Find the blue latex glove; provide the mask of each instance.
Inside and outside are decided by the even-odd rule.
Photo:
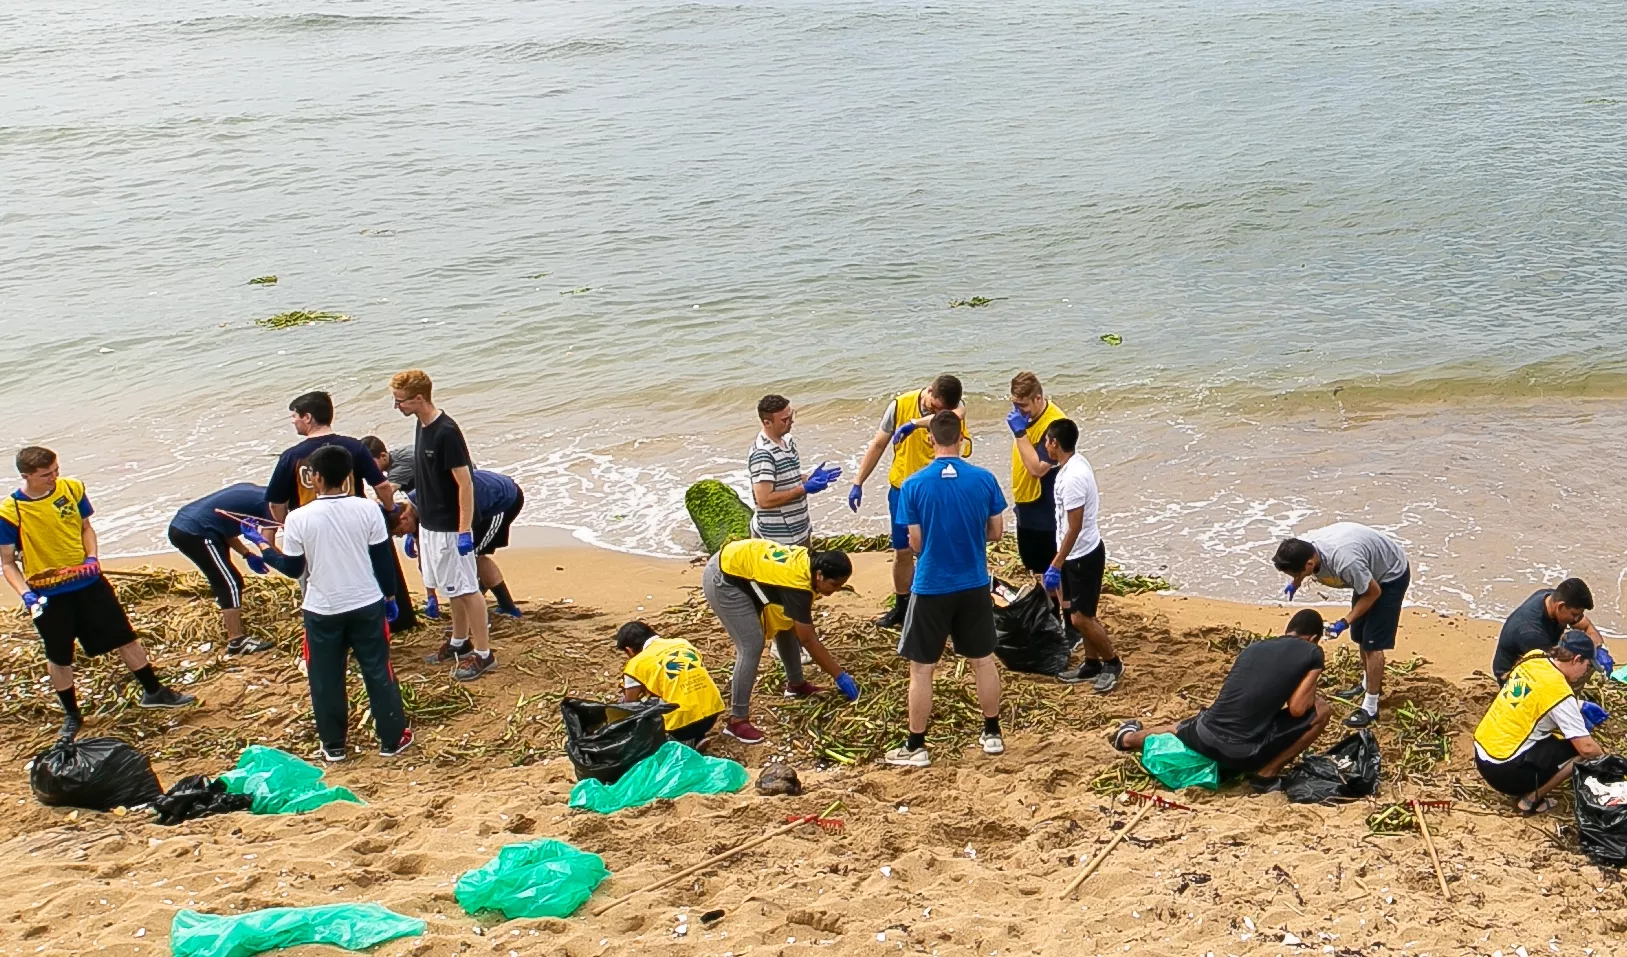
[[[1042,577],[1043,587],[1048,591],[1054,591],[1060,588],[1061,582],[1061,571],[1053,566],[1048,566],[1045,570]]]
[[[30,590],[25,590],[21,597],[31,616],[37,618],[43,611],[48,599]]]
[[[1023,436],[1029,427],[1030,423],[1026,414],[1014,406],[1012,410],[1006,417],[1007,424],[1015,437]]]
[[[427,597],[425,608],[425,617],[431,619],[440,619],[438,600],[437,596],[432,594]]]
[[[264,547],[268,545],[268,541],[261,533],[258,527],[249,521],[245,520],[240,522],[240,530],[243,538],[252,543]]]
[[[389,622],[394,622],[398,616],[398,606],[396,601],[393,599],[386,599],[385,605],[386,619]]]
[[[839,691],[847,701],[852,702],[858,700],[860,693],[859,688],[854,678],[845,671],[836,678],[836,685]]]
[[[810,475],[803,485],[804,492],[809,495],[826,490],[832,482],[839,478],[842,470],[838,467],[828,467],[823,462]]]
[[[1327,635],[1332,638],[1339,638],[1349,627],[1348,622],[1341,618],[1327,627]]]
[[[919,427],[913,422],[906,422],[895,431],[892,441],[892,444],[896,445],[900,443]]]
[[[92,555],[85,558],[84,565],[91,570],[92,574],[100,574],[101,572],[98,558]]]
[[[1595,663],[1600,670],[1608,677],[1615,668],[1615,664],[1612,657],[1604,645],[1597,646],[1595,654]]]
[[[1283,593],[1286,599],[1291,601],[1294,597],[1297,590],[1295,583],[1291,582],[1285,586]]]
[[[1609,717],[1609,713],[1598,704],[1590,701],[1583,701],[1581,705],[1581,712],[1585,723],[1590,731],[1602,723]]]
[[[416,535],[412,533],[407,533],[403,539],[403,550],[407,557],[415,560],[418,556],[418,548]]]
[[[459,532],[457,539],[457,551],[460,556],[466,556],[473,552],[475,548],[472,532]]]
[[[244,556],[245,564],[255,573],[261,575],[265,575],[269,573],[269,568],[267,564],[260,556],[250,554]]]
[[[856,484],[850,490],[847,501],[851,510],[856,513],[862,505],[862,487]]]

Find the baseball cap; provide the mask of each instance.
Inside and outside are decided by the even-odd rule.
[[[1593,659],[1595,652],[1595,646],[1592,640],[1586,633],[1579,630],[1571,629],[1564,634],[1559,646],[1572,654],[1589,660]]]

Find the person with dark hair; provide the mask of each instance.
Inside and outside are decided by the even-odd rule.
[[[480,592],[494,595],[497,613],[514,618],[524,616],[507,587],[502,570],[494,560],[495,551],[509,546],[512,526],[525,505],[524,492],[513,479],[501,473],[475,468],[471,473],[475,488],[475,512],[476,566]],[[404,536],[403,547],[411,559],[418,556],[417,538],[420,528],[416,499],[417,492],[409,493],[391,529],[392,534]]]
[[[1361,650],[1364,676],[1361,684],[1334,694],[1347,702],[1361,697],[1362,705],[1343,721],[1348,728],[1368,727],[1378,716],[1386,653],[1394,648],[1401,612],[1410,582],[1410,563],[1401,545],[1380,531],[1354,522],[1340,522],[1281,542],[1273,558],[1274,567],[1292,579],[1283,592],[1291,600],[1307,576],[1328,587],[1352,589],[1351,611],[1328,627],[1328,636],[1337,638],[1347,629]]]
[[[1077,454],[1078,426],[1071,420],[1064,418],[1053,421],[1046,430],[1045,445],[1049,457],[1058,464],[1054,494],[1055,550],[1042,578],[1046,590],[1059,593],[1070,623],[1083,639],[1084,658],[1078,670],[1057,676],[1065,683],[1092,682],[1096,694],[1108,694],[1117,687],[1125,668],[1098,615],[1100,596],[1106,569],[1106,548],[1098,526],[1099,494],[1093,470],[1084,456]]]
[[[932,462],[935,455],[932,438],[922,429],[937,412],[952,411],[962,420],[961,456],[971,455],[971,439],[964,423],[965,413],[960,379],[943,373],[926,388],[900,394],[890,402],[874,436],[864,452],[859,470],[848,496],[849,508],[856,513],[862,505],[863,487],[890,443],[893,448],[893,459],[889,474],[888,508],[891,520],[890,544],[895,553],[892,572],[895,600],[892,609],[875,622],[882,627],[897,628],[902,626],[911,599],[910,584],[914,576],[915,554],[910,548],[907,525],[900,522],[897,514],[899,491],[905,480]]]
[[[1253,790],[1260,793],[1282,790],[1281,772],[1320,736],[1331,718],[1331,704],[1316,692],[1326,661],[1318,643],[1323,633],[1323,619],[1317,611],[1305,608],[1292,617],[1283,636],[1250,643],[1239,653],[1212,705],[1177,724],[1147,729],[1137,720],[1123,722],[1111,739],[1115,749],[1139,754],[1148,737],[1173,733],[1186,748],[1216,762],[1224,771],[1249,774]]]
[[[388,620],[395,617],[393,551],[381,509],[348,493],[347,486],[355,472],[350,452],[340,445],[326,445],[311,452],[306,462],[317,497],[288,515],[280,548],[272,544],[251,521],[241,523],[242,536],[259,547],[266,563],[289,577],[305,577],[302,605],[305,636],[303,652],[322,757],[329,763],[346,760],[348,731],[347,658],[353,655],[361,672],[382,755],[392,758],[410,747],[413,738],[390,661]]]
[[[1505,681],[1516,663],[1528,653],[1556,647],[1566,629],[1574,628],[1587,634],[1595,642],[1595,661],[1608,675],[1614,664],[1600,634],[1586,614],[1594,607],[1592,592],[1580,578],[1567,578],[1555,587],[1537,590],[1509,615],[1501,628],[1492,665],[1492,673],[1500,685]]]
[[[388,511],[395,511],[394,488],[377,467],[371,454],[357,439],[334,432],[332,425],[335,411],[329,393],[318,391],[299,395],[289,405],[291,423],[302,441],[284,451],[279,457],[265,490],[270,515],[274,522],[282,523],[291,511],[316,498],[308,458],[318,449],[332,445],[344,447],[353,464],[352,479],[343,486],[347,494],[365,496],[364,484],[373,487],[379,502]],[[268,535],[275,541],[275,528]]]
[[[195,696],[175,692],[160,682],[110,583],[103,574],[97,556],[99,539],[90,519],[94,512],[83,482],[61,476],[57,455],[49,449],[33,445],[19,450],[15,462],[23,484],[0,502],[0,572],[22,601],[43,644],[49,683],[66,713],[59,737],[72,741],[84,723],[75,690],[74,643],[89,657],[116,653],[144,689],[137,705],[143,708],[177,708],[197,703]]]
[[[771,394],[760,399],[757,409],[762,428],[748,455],[748,470],[755,508],[750,528],[754,537],[789,545],[808,545],[812,532],[807,497],[824,490],[841,475],[841,468],[822,464],[809,475],[803,475],[795,439],[790,435],[794,420],[794,410],[786,396]]]
[[[1604,752],[1590,732],[1608,716],[1596,703],[1579,701],[1572,690],[1586,679],[1596,650],[1592,636],[1572,629],[1553,648],[1528,652],[1516,662],[1474,733],[1476,768],[1489,787],[1515,798],[1515,811],[1524,816],[1550,811],[1557,803],[1547,795],[1571,777],[1575,761],[1600,757]]]
[[[1005,751],[999,719],[1001,688],[999,672],[993,657],[996,638],[986,545],[1003,536],[1006,500],[993,474],[961,458],[962,420],[947,409],[934,415],[928,427],[935,453],[933,461],[910,476],[901,488],[896,515],[907,527],[911,549],[918,556],[911,584],[912,598],[902,629],[897,653],[910,663],[906,741],[883,756],[884,763],[912,767],[930,767],[925,735],[931,715],[933,672],[951,638],[955,652],[969,660],[984,724],[978,740],[985,754],[998,755]]]
[[[1054,494],[1057,464],[1046,449],[1046,433],[1051,424],[1066,417],[1064,413],[1048,399],[1036,374],[1030,371],[1021,371],[1011,380],[1009,397],[1013,406],[1007,417],[1007,424],[1013,434],[1011,462],[1011,486],[1019,556],[1024,566],[1040,580],[1054,557],[1057,545]],[[1052,601],[1059,614],[1062,610],[1059,599],[1053,594]],[[1074,631],[1074,625],[1063,615],[1069,630]]]
[[[725,709],[721,694],[692,643],[680,638],[663,638],[641,620],[622,625],[616,635],[616,644],[627,659],[623,672],[623,701],[636,701],[652,696],[676,706],[676,710],[667,713],[663,719],[668,738],[698,749]]]
[[[230,558],[230,553],[236,551],[256,574],[267,574],[268,568],[258,554],[244,546],[239,524],[243,516],[270,520],[264,487],[249,483],[237,483],[205,496],[179,509],[166,531],[169,542],[197,566],[209,583],[221,612],[228,656],[257,653],[274,647],[270,641],[247,636],[241,606],[244,579]]]
[[[400,534],[397,529],[411,506],[410,496],[413,489],[410,466],[411,448],[405,450],[409,463],[404,481],[398,479],[392,454],[378,436],[366,435],[358,440],[373,460],[379,471],[385,474],[397,493],[408,501],[397,501],[396,511],[386,514],[386,523],[392,534]],[[392,633],[399,633],[416,629],[420,624],[399,554],[391,551],[396,570],[397,618],[391,622]],[[440,617],[434,589],[426,589],[425,617],[436,621]],[[416,554],[408,554],[408,558],[416,558]]]
[[[830,596],[845,585],[853,570],[847,554],[837,551],[812,552],[802,546],[787,546],[758,538],[731,542],[710,558],[702,573],[702,589],[707,602],[734,643],[736,654],[730,694],[730,715],[723,732],[748,745],[765,741],[765,735],[749,721],[751,697],[765,643],[771,639],[778,645],[786,677],[785,696],[802,699],[824,691],[803,677],[800,649],[806,647],[819,667],[835,679],[838,690],[849,701],[858,700],[859,688],[853,677],[843,670],[817,636],[812,621],[812,602],[816,596]]]

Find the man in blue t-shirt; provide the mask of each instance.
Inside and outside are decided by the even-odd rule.
[[[910,603],[904,621],[897,653],[910,661],[908,736],[904,745],[886,752],[885,763],[919,768],[931,765],[924,738],[930,716],[933,671],[951,637],[956,652],[970,660],[984,725],[979,741],[986,754],[1002,754],[1004,747],[999,723],[1000,679],[993,657],[996,639],[985,544],[1003,536],[1006,500],[993,474],[961,458],[961,419],[953,411],[934,414],[928,426],[934,446],[934,461],[904,481],[899,494],[898,523],[908,526],[910,549],[917,555]]]
[[[257,574],[267,574],[268,568],[258,554],[243,544],[241,524],[243,517],[270,521],[265,487],[245,482],[228,486],[184,506],[177,512],[168,528],[168,538],[173,546],[197,565],[209,583],[219,606],[227,638],[226,651],[228,656],[257,653],[274,647],[270,641],[246,636],[241,607],[244,579],[229,556],[234,550],[242,555],[246,564]]]

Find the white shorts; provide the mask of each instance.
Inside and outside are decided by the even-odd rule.
[[[479,588],[476,555],[472,552],[467,555],[459,555],[457,548],[458,533],[420,529],[419,536],[420,571],[426,588],[434,589],[441,599],[450,599],[477,592]]]

